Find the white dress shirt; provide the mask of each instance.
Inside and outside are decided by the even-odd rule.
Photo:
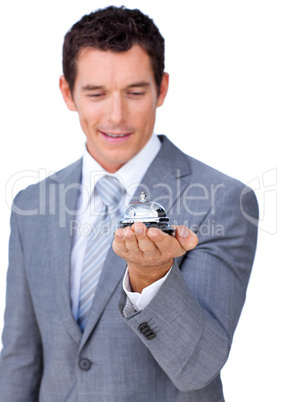
[[[161,144],[157,136],[153,134],[149,141],[142,150],[124,165],[115,173],[111,174],[104,170],[101,166],[88,152],[85,145],[82,160],[82,191],[78,199],[77,212],[72,225],[73,235],[73,244],[71,256],[71,293],[72,313],[77,320],[81,274],[86,247],[91,226],[95,223],[102,208],[102,201],[95,189],[95,185],[99,178],[107,174],[118,178],[126,190],[123,205],[119,205],[121,210],[129,203],[138,186],[147,170],[161,148]],[[123,284],[124,289],[129,299],[127,305],[128,314],[143,309],[152,299],[161,285],[164,278],[154,284],[143,290],[142,294],[131,292],[129,279],[126,271]]]
[[[142,290],[141,294],[137,292],[132,292],[129,279],[128,270],[126,270],[123,281],[123,288],[127,296],[127,300],[123,312],[126,317],[136,312],[143,310],[150,302],[157,293],[163,283],[169,274],[171,268],[166,275],[152,284],[148,286]]]

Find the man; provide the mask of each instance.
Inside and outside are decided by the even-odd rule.
[[[44,181],[21,192],[14,201],[11,223],[10,258],[7,280],[7,300],[0,367],[0,401],[71,401],[101,401],[108,402],[151,401],[166,402],[179,401],[216,402],[224,400],[220,377],[220,371],[228,356],[234,332],[243,306],[256,246],[257,204],[253,192],[240,183],[182,153],[166,137],[153,135],[156,109],[164,102],[168,88],[168,74],[164,72],[164,41],[153,22],[138,10],[110,7],[84,17],[67,33],[64,44],[63,61],[64,74],[60,79],[60,88],[67,107],[78,113],[82,129],[86,136],[86,146],[82,159]],[[140,223],[116,231],[112,247],[111,231],[103,232],[111,226],[125,204],[137,197],[144,188],[149,199],[162,201],[175,227],[175,237]],[[115,197],[120,203],[110,204]]]

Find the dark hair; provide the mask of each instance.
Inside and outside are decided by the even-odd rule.
[[[72,93],[77,71],[76,64],[77,60],[82,50],[87,47],[93,47],[100,50],[110,50],[116,52],[124,52],[130,49],[133,45],[138,44],[146,51],[150,58],[153,70],[158,93],[159,93],[162,78],[164,70],[164,40],[152,19],[145,15],[138,9],[131,10],[124,7],[119,7],[110,6],[84,16],[69,30],[65,36],[63,48],[63,72]]]

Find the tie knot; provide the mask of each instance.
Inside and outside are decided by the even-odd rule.
[[[120,182],[116,177],[105,175],[97,182],[96,187],[97,191],[103,202],[109,209],[116,208],[119,204],[125,192],[124,188]]]

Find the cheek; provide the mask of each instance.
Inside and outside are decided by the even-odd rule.
[[[100,117],[99,118],[100,114],[99,110],[88,105],[78,110],[78,111],[80,122],[82,128],[91,127],[95,126],[99,121]]]
[[[142,120],[143,130],[146,134],[151,134],[154,127],[156,115],[156,113],[155,109],[151,108],[148,108],[142,116]]]
[[[156,110],[152,101],[138,108],[135,113],[135,121],[139,123],[139,127],[141,128],[142,126],[143,131],[147,128],[151,128],[153,124],[154,126]]]

